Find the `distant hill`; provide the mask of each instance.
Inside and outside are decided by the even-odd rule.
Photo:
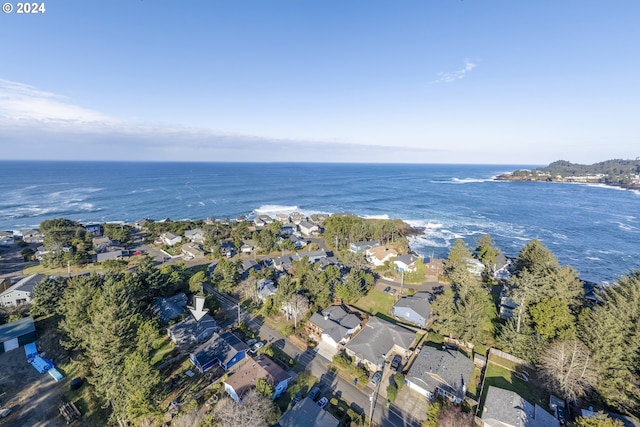
[[[517,170],[511,173],[502,175],[496,178],[500,180],[531,181],[566,182],[599,183],[633,189],[640,189],[640,159],[632,160],[613,159],[589,165],[577,164],[562,160],[556,161],[545,167],[538,168],[531,170]]]

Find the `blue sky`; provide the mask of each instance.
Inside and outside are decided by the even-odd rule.
[[[0,14],[0,39],[5,44],[0,60],[0,159],[21,159],[231,161],[359,161],[385,162],[545,164],[560,159],[583,163],[640,156],[640,54],[640,1],[510,1],[480,0],[381,1],[369,0],[329,1],[228,1],[67,0],[45,2],[46,13],[37,15]]]

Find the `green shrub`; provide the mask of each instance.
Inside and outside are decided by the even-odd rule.
[[[398,388],[393,384],[389,384],[387,387],[387,397],[388,401],[392,403],[396,400],[397,396]]]

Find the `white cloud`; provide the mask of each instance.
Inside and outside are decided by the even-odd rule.
[[[74,105],[64,97],[48,92],[40,90],[32,86],[7,80],[0,79],[0,117],[12,121],[34,121],[49,123],[53,122],[66,123],[87,123],[98,122],[106,124],[117,121],[101,113]]]
[[[447,83],[451,83],[464,78],[466,74],[470,72],[477,67],[477,64],[467,59],[465,59],[463,68],[454,72],[444,73],[446,72],[441,72],[437,74],[438,78],[436,80],[429,82],[432,84]]]

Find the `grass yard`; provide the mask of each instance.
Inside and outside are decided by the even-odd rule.
[[[549,394],[540,386],[536,383],[535,378],[531,377],[528,382],[516,377],[514,372],[510,370],[490,362],[488,362],[486,369],[484,387],[482,391],[480,411],[477,413],[482,414],[482,409],[489,387],[494,386],[505,389],[510,390],[515,392],[532,404],[537,404],[548,410],[548,400]]]
[[[293,397],[300,391],[305,397],[313,386],[318,382],[317,378],[306,372],[301,372],[296,378],[292,384],[288,387],[287,391],[280,396],[275,401],[283,414],[286,411]]]
[[[385,293],[372,289],[371,289],[368,294],[358,300],[354,305],[355,307],[372,315],[380,314],[386,317],[388,317],[395,302],[395,298]]]

